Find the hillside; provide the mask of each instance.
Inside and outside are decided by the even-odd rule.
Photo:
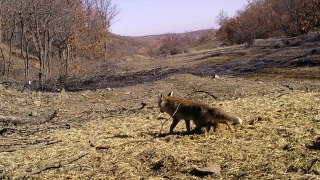
[[[158,48],[155,44],[159,45],[160,44],[162,39],[169,35],[174,35],[179,36],[179,41],[183,43],[181,44],[184,46],[192,46],[196,44],[200,41],[200,39],[205,37],[214,30],[210,29],[205,29],[207,30],[201,30],[183,33],[170,33],[157,35],[143,36],[134,37],[126,36],[121,36],[113,34],[110,35],[109,39],[108,48],[111,54],[110,53],[111,58],[121,58],[135,55],[139,55],[148,56],[148,51],[147,53],[148,48]]]
[[[211,29],[204,29],[206,30],[201,30],[188,32],[184,33],[171,33],[156,35],[142,36],[136,37],[132,37],[135,39],[140,40],[151,43],[153,42],[157,42],[163,38],[168,34],[174,34],[179,35],[183,38],[185,37],[189,37],[195,40],[195,41],[200,39],[201,37],[202,36],[210,32],[215,30]]]
[[[101,66],[102,70],[91,75],[84,76],[81,82],[69,87],[69,91],[76,91],[88,89],[99,89],[108,87],[112,88],[117,87],[123,87],[152,82],[169,77],[176,74],[190,74],[202,77],[209,77],[215,74],[227,76],[256,77],[270,79],[279,78],[284,80],[291,79],[319,79],[319,55],[320,49],[317,48],[318,39],[318,35],[307,35],[309,36],[299,37],[287,45],[278,39],[258,40],[257,45],[249,48],[244,45],[226,46],[221,46],[215,41],[203,44],[196,47],[191,52],[174,56],[151,58],[134,58],[130,60],[116,61],[113,63],[107,63]],[[302,41],[306,42],[296,46],[296,41]],[[210,47],[218,46],[217,48],[205,49],[203,48]],[[279,42],[284,47],[278,48]]]
[[[242,45],[216,47],[216,42],[211,42],[197,46],[191,51],[180,55],[152,58],[135,58],[101,64],[98,71],[93,75],[88,74],[79,82],[70,87],[69,91],[53,92],[22,92],[0,85],[0,179],[188,179],[318,179],[320,174],[320,153],[315,142],[320,135],[320,82],[320,53],[318,35],[297,37],[299,43],[293,39],[280,41],[275,39],[259,40],[259,44],[249,47]],[[175,91],[173,96],[200,101],[214,107],[221,107],[241,117],[244,123],[234,127],[235,132],[231,133],[224,124],[219,125],[218,131],[205,133],[194,131],[190,134],[186,133],[184,121],[179,122],[173,135],[168,133],[172,120],[167,114],[160,113],[157,103],[159,94],[166,94],[171,91]],[[215,169],[216,173],[202,173],[197,170],[211,163],[219,167]]]
[[[68,62],[68,77],[64,77],[65,75],[66,62],[65,58],[59,58],[57,54],[54,54],[51,61],[51,72],[46,75],[45,82],[45,90],[53,90],[59,88],[68,88],[69,84],[74,85],[80,81],[82,82],[84,78],[95,76],[97,74],[108,72],[108,74],[113,72],[114,63],[136,59],[142,60],[151,57],[150,51],[155,52],[159,51],[159,48],[161,44],[161,40],[169,34],[137,37],[121,36],[109,33],[106,46],[108,50],[107,59],[102,58],[100,54],[95,57],[80,51],[74,51],[79,53],[72,53],[72,56]],[[0,82],[8,85],[14,88],[19,88],[23,87],[27,80],[25,78],[25,60],[21,54],[21,50],[17,49],[13,46],[10,54],[10,48],[7,44],[2,44],[1,47],[3,53],[3,57],[0,61]],[[192,32],[173,34],[179,37],[180,46],[187,49],[197,44],[202,37],[207,37],[213,31],[209,29],[210,30],[203,30]],[[31,51],[28,57],[29,67],[29,75],[28,80],[33,81],[33,89],[35,90],[39,89],[38,75],[40,66],[37,54],[33,51]],[[5,64],[6,64],[7,71],[3,77]],[[64,78],[65,83],[61,83],[61,78]],[[154,56],[158,56],[156,52]]]

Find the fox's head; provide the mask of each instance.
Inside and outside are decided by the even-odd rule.
[[[166,104],[167,103],[166,98],[168,96],[172,97],[173,93],[173,91],[171,91],[168,95],[164,95],[162,94],[159,96],[158,105],[160,109],[161,114],[162,113],[165,112]]]

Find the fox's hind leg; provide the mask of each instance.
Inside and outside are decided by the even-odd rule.
[[[218,127],[218,124],[216,123],[210,123],[211,127],[212,125],[214,129],[214,132],[216,132]]]
[[[186,128],[187,128],[187,132],[190,132],[191,131],[190,126],[190,120],[185,120]]]
[[[230,123],[229,122],[225,122],[225,123],[228,127],[231,132],[234,132],[233,128],[232,128]]]
[[[177,116],[174,116],[173,119],[173,121],[170,127],[170,134],[172,134],[174,129],[180,120],[175,117]]]
[[[211,130],[212,124],[208,124],[206,128],[207,128],[207,131],[209,135],[212,131]]]

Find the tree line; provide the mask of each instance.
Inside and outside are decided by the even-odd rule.
[[[236,44],[247,43],[248,45],[252,45],[255,39],[262,38],[277,37],[281,37],[285,36],[290,37],[302,35],[314,30],[320,26],[320,0],[252,0],[243,8],[237,11],[235,17],[230,17],[224,12],[222,10],[217,18],[220,27],[217,33],[218,39],[230,44]]]
[[[24,70],[23,75],[26,80],[30,80],[30,70],[35,70],[30,68],[30,59],[35,59],[40,63],[36,69],[39,80],[39,86],[43,89],[43,82],[52,75],[53,70],[58,71],[59,77],[63,77],[68,76],[69,62],[81,57],[88,59],[106,59],[108,55],[107,40],[110,27],[114,21],[116,16],[119,12],[118,6],[113,4],[112,0],[0,0],[0,72],[3,77],[9,75],[13,68],[11,67],[14,60],[13,55],[23,59],[24,61]]]

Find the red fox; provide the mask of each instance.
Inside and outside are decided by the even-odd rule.
[[[172,91],[167,95],[160,95],[158,103],[159,108],[161,113],[165,112],[169,114],[173,119],[173,121],[170,127],[170,134],[172,134],[174,129],[180,120],[183,119],[185,120],[187,131],[190,132],[190,120],[192,120],[196,126],[196,128],[200,128],[205,127],[209,128],[214,125],[215,131],[218,123],[222,123],[227,125],[230,131],[233,132],[231,125],[242,124],[242,119],[239,117],[224,110],[220,108],[213,108],[205,104],[196,101],[179,98],[172,97],[173,93]]]

